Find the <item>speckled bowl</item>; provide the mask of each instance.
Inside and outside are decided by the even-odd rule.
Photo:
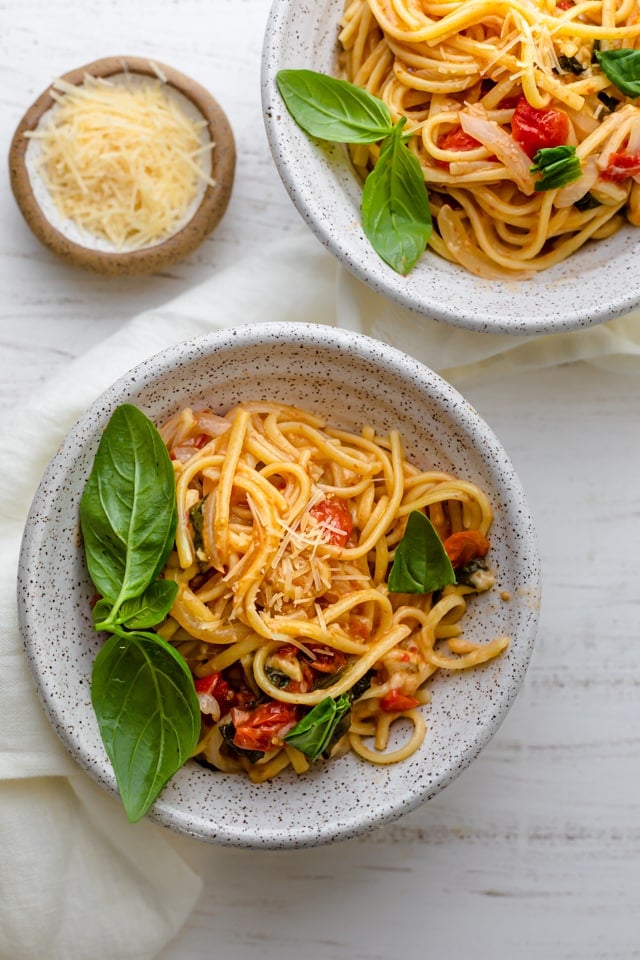
[[[338,26],[345,0],[317,0],[313,3],[301,3],[296,0],[273,0],[263,47],[262,96],[266,129],[275,164],[296,208],[318,237],[346,268],[375,290],[421,315],[473,330],[517,334],[565,331],[588,326],[617,317],[640,305],[640,271],[637,266],[640,249],[640,230],[629,226],[608,240],[592,243],[561,264],[526,281],[482,280],[428,251],[407,277],[402,277],[385,264],[372,249],[362,230],[360,214],[361,184],[351,166],[345,146],[314,143],[292,120],[276,87],[275,76],[279,69],[310,69],[338,76]]]
[[[194,119],[207,121],[202,136],[203,145],[213,141],[214,149],[202,155],[203,172],[215,182],[215,187],[204,181],[178,229],[162,241],[139,249],[117,249],[105,239],[93,236],[60,214],[38,170],[39,147],[37,141],[28,137],[56,106],[48,87],[31,106],[16,129],[10,148],[9,167],[12,190],[25,221],[39,240],[59,256],[73,265],[104,275],[129,275],[151,273],[164,269],[193,252],[218,224],[228,205],[234,178],[236,157],[233,133],[225,113],[208,91],[191,79],[167,65],[137,57],[112,56],[98,60],[73,70],[60,78],[74,85],[81,85],[85,76],[132,83],[163,79],[169,94],[181,110]]]
[[[210,405],[220,413],[241,400],[260,398],[296,404],[326,416],[333,425],[359,429],[366,421],[382,432],[396,427],[402,432],[408,456],[422,466],[444,467],[477,482],[488,492],[496,514],[490,536],[498,588],[477,598],[466,615],[469,634],[484,639],[507,633],[513,638],[506,655],[463,675],[441,673],[432,681],[433,703],[425,708],[429,734],[420,750],[406,762],[388,767],[369,765],[352,755],[316,764],[302,777],[286,772],[274,780],[257,786],[241,777],[217,773],[190,762],[171,780],[152,808],[151,818],[177,831],[205,840],[250,847],[301,847],[353,836],[409,811],[450,783],[479,753],[498,728],[521,685],[533,646],[540,598],[539,570],[532,522],[521,486],[500,443],[466,400],[438,376],[413,359],[373,339],[325,326],[278,323],[234,328],[180,344],[139,365],[110,387],[76,424],[50,464],[38,489],[26,527],[20,562],[18,591],[20,621],[26,650],[44,708],[70,753],[103,786],[115,793],[115,779],[101,742],[89,695],[92,664],[103,638],[91,630],[90,603],[94,590],[88,577],[79,540],[78,504],[102,430],[112,410],[121,402],[134,402],[158,423],[184,405]],[[507,590],[512,599],[505,603],[498,596]]]

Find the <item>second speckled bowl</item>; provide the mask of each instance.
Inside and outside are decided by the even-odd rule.
[[[100,738],[89,695],[92,664],[103,638],[92,630],[90,608],[93,592],[78,537],[78,504],[102,431],[113,409],[123,401],[136,404],[158,423],[185,405],[208,406],[221,413],[242,400],[263,399],[297,405],[324,416],[331,424],[358,431],[367,422],[382,434],[395,427],[403,435],[407,456],[421,467],[438,466],[477,482],[488,493],[496,515],[491,531],[492,564],[497,570],[499,589],[479,596],[465,615],[465,628],[480,641],[508,633],[513,641],[505,654],[474,671],[442,673],[430,680],[433,699],[427,710],[428,736],[417,753],[401,764],[375,767],[350,754],[327,763],[318,762],[302,777],[286,771],[274,780],[256,786],[240,776],[214,772],[191,761],[173,777],[151,810],[151,818],[177,831],[205,840],[250,847],[301,847],[354,836],[409,811],[450,783],[479,753],[499,727],[520,687],[534,644],[540,595],[539,570],[533,526],[521,486],[503,447],[467,401],[438,376],[408,356],[372,339],[325,326],[281,323],[238,327],[180,344],[139,365],[109,388],[77,423],[50,464],[37,493],[25,530],[19,573],[19,614],[25,645],[40,697],[55,729],[74,757],[100,783],[115,794],[115,779]],[[496,595],[504,590],[512,598],[504,603]]]
[[[428,251],[406,277],[398,274],[385,264],[372,248],[362,229],[360,210],[362,187],[343,145],[321,144],[306,135],[291,118],[276,87],[276,73],[282,69],[308,69],[338,76],[338,27],[344,12],[344,0],[317,0],[313,3],[301,3],[297,0],[273,0],[264,43],[262,73],[262,97],[266,128],[275,164],[296,208],[315,234],[346,268],[374,290],[416,313],[415,334],[419,335],[421,315],[475,331],[527,335],[584,328],[624,314],[640,305],[640,271],[637,266],[640,249],[640,229],[629,225],[610,238],[589,244],[565,261],[525,281],[481,279]]]

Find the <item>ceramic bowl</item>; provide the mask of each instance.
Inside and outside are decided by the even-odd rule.
[[[236,159],[234,138],[228,119],[220,106],[202,86],[167,65],[137,57],[114,56],[95,61],[65,74],[61,79],[73,85],[81,85],[87,75],[129,85],[163,81],[168,96],[182,112],[196,121],[206,120],[202,135],[203,146],[211,142],[215,145],[210,152],[203,152],[201,160],[203,173],[214,181],[214,186],[204,181],[178,229],[160,242],[138,249],[118,249],[106,239],[92,235],[61,215],[38,169],[40,143],[27,135],[39,127],[56,107],[49,88],[30,107],[15,132],[10,149],[9,162],[11,184],[15,198],[26,222],[40,241],[65,260],[77,266],[106,275],[129,275],[156,272],[189,255],[217,225],[226,210],[232,189]]]
[[[240,401],[260,398],[295,404],[324,415],[333,424],[354,430],[369,422],[381,433],[397,427],[404,437],[407,456],[420,465],[447,468],[478,483],[487,491],[496,512],[491,535],[493,565],[498,569],[498,589],[477,597],[466,615],[469,634],[486,639],[507,633],[513,640],[505,655],[472,672],[437,675],[432,684],[433,702],[427,709],[428,735],[420,750],[405,762],[388,767],[366,764],[354,755],[317,763],[302,777],[286,771],[272,781],[257,786],[238,776],[214,772],[191,761],[173,777],[152,808],[149,817],[175,830],[202,839],[249,847],[300,847],[350,837],[395,818],[438,793],[472,761],[495,733],[520,687],[532,651],[539,607],[539,573],[533,526],[520,483],[501,444],[466,400],[436,374],[397,350],[361,335],[319,325],[277,323],[237,327],[182,343],[137,366],[108,389],[76,424],[49,465],[37,492],[25,530],[19,570],[19,611],[24,643],[42,703],[56,731],[81,766],[109,791],[116,793],[115,779],[101,742],[89,695],[91,666],[103,639],[91,629],[90,604],[94,589],[89,581],[79,540],[78,505],[103,427],[114,408],[123,401],[136,404],[158,423],[184,405],[209,406],[221,413]],[[512,599],[505,603],[498,595],[506,590]]]
[[[472,330],[518,334],[564,331],[589,326],[622,315],[640,304],[640,271],[636,268],[640,247],[640,230],[628,226],[609,239],[590,244],[564,262],[526,281],[500,281],[480,279],[428,251],[406,278],[396,273],[376,255],[362,231],[360,214],[361,184],[350,163],[345,146],[314,142],[295,124],[277,90],[275,76],[280,69],[309,69],[338,76],[338,26],[345,0],[318,0],[310,5],[293,0],[273,0],[264,43],[262,73],[262,99],[267,134],[275,164],[295,206],[315,234],[348,270],[375,290],[421,315]]]

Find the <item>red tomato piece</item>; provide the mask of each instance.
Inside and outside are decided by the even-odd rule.
[[[607,168],[601,175],[602,179],[617,183],[621,183],[624,179],[640,174],[640,153],[631,154],[619,153],[613,153],[610,158]]]
[[[391,713],[407,711],[418,706],[419,702],[415,697],[404,694],[398,690],[392,690],[383,696],[380,702],[380,708],[385,712]]]
[[[559,0],[556,4],[557,9],[565,11],[571,9],[574,5],[573,0]]]
[[[539,149],[555,147],[566,144],[569,131],[569,121],[568,116],[564,111],[553,108],[538,109],[531,106],[525,97],[521,97],[518,102],[511,123],[513,139],[519,144],[527,155],[533,160]]]
[[[270,701],[250,710],[245,710],[233,708],[231,712],[231,720],[235,728],[233,743],[239,748],[248,750],[265,752],[275,746],[281,745],[282,737],[295,726],[298,720],[298,709],[296,705],[282,703],[275,701]]]
[[[467,151],[481,146],[480,142],[465,132],[460,125],[457,127],[448,131],[440,136],[438,140],[438,147],[443,150],[458,151]]]
[[[195,678],[194,682],[197,693],[205,693],[214,696],[219,700],[228,698],[229,694],[229,685],[223,677],[221,673],[217,672],[207,676]]]
[[[480,531],[474,530],[455,532],[444,541],[444,548],[454,568],[463,566],[476,558],[485,557],[490,547],[489,542]]]
[[[437,144],[440,149],[445,150],[458,151],[462,152],[477,148],[482,145],[477,140],[466,133],[461,126],[448,131],[440,136]],[[441,160],[435,160],[436,165],[445,169],[449,169],[449,162]]]
[[[327,543],[344,546],[352,531],[353,525],[349,510],[343,501],[335,497],[327,497],[310,508],[309,512],[324,529],[324,539]]]
[[[308,649],[314,654],[314,658],[308,663],[312,670],[322,673],[331,674],[336,672],[344,667],[347,661],[345,654],[341,651],[326,647],[320,644],[307,644]]]

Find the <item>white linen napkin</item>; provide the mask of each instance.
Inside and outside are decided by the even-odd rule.
[[[45,466],[68,429],[103,389],[139,361],[178,341],[219,328],[252,322],[301,321],[339,325],[368,334],[405,350],[459,385],[516,370],[581,360],[629,373],[640,371],[640,310],[619,320],[584,330],[529,339],[469,332],[419,317],[388,302],[343,270],[307,231],[289,236],[263,254],[246,259],[161,308],[141,314],[113,336],[73,362],[33,397],[16,404],[9,423],[3,424],[2,448],[17,466],[17,478],[5,470],[0,476],[0,514],[4,528],[0,546],[0,614],[3,627],[0,640],[0,959],[8,960],[148,960],[176,934],[198,900],[200,881],[175,852],[169,832],[149,822],[129,825],[118,801],[102,792],[75,764],[51,730],[35,694],[18,631],[15,595],[16,571],[20,540],[29,505]]]

